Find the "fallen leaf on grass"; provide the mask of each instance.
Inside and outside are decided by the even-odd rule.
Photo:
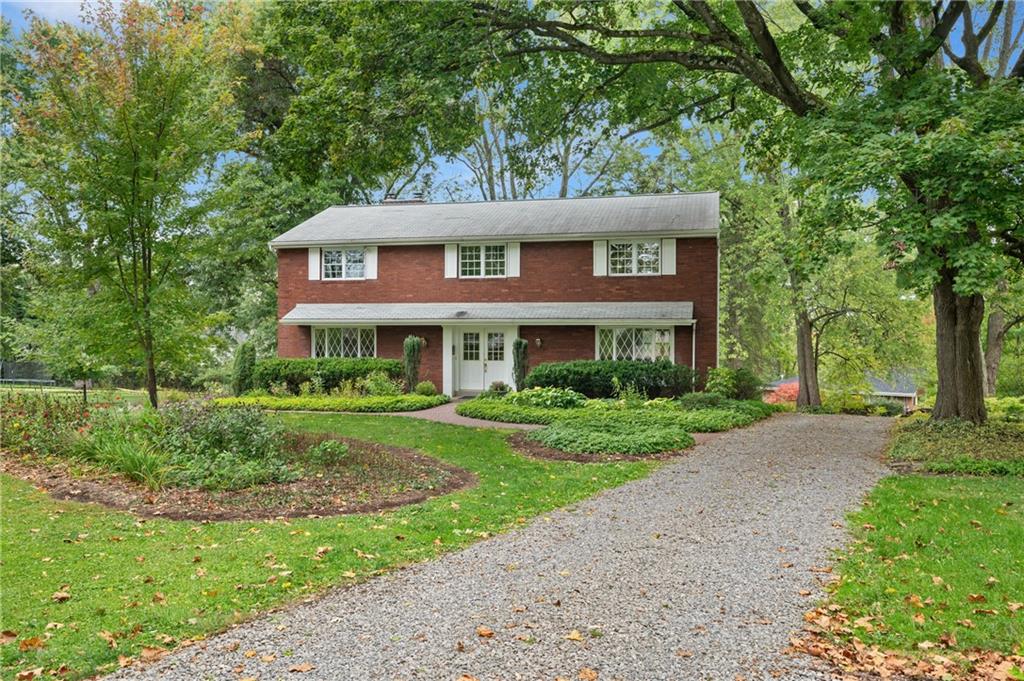
[[[987,601],[987,597],[983,594],[968,594],[967,598],[968,602],[977,603],[983,603]]]
[[[17,632],[10,630],[5,630],[0,633],[0,645],[4,645],[9,643],[13,641],[17,638]]]
[[[31,650],[44,648],[46,644],[39,636],[33,636],[35,637],[25,638],[20,641],[18,646],[19,650],[23,652]]]
[[[1016,613],[1019,610],[1024,609],[1024,603],[1016,602],[1008,602],[1007,605],[1008,610],[1012,613]]]
[[[118,666],[121,668],[125,668],[130,667],[134,663],[134,659],[131,657],[122,655],[118,655]]]
[[[922,641],[917,644],[917,648],[921,650],[928,650],[936,647],[936,644],[934,642],[925,640],[927,641]]]
[[[107,631],[100,631],[97,635],[104,640],[105,640],[110,648],[117,648],[117,643],[114,635]]]
[[[957,644],[957,640],[955,634],[947,632],[940,635],[939,639],[939,643],[944,647],[949,648],[954,648]]]
[[[43,675],[43,668],[41,667],[25,670],[17,673],[16,678],[17,681],[29,681]]]
[[[479,637],[484,638],[492,638],[494,635],[494,631],[486,626],[480,626],[476,627],[476,633]]]
[[[140,660],[144,662],[152,662],[158,660],[167,655],[169,651],[167,649],[156,647],[144,646],[141,651],[140,656]]]
[[[58,603],[62,603],[65,602],[71,598],[71,595],[66,591],[61,590],[56,592],[51,596],[52,600]]]
[[[969,619],[964,619],[959,621],[958,619],[957,624],[966,628],[973,629],[975,626],[973,622]]]
[[[289,667],[289,672],[303,673],[308,672],[316,668],[314,665],[309,663],[299,663]]]

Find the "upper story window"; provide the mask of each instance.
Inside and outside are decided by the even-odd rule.
[[[671,328],[650,328],[616,327],[616,328],[598,328],[597,358],[601,360],[656,360],[665,359],[672,360],[673,352],[673,332]]]
[[[363,279],[366,275],[366,248],[350,248],[348,249],[322,249],[322,279]]]
[[[506,244],[485,244],[481,245],[459,245],[459,276],[463,278],[498,277],[505,277],[507,264]]]
[[[612,275],[657,275],[661,273],[661,240],[652,241],[610,241],[608,245],[608,272]]]
[[[376,331],[374,327],[313,327],[312,332],[312,357],[373,357],[376,353]]]

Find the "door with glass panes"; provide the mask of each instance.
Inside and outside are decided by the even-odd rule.
[[[507,346],[510,341],[510,335],[506,329],[484,328],[459,328],[457,332],[458,343],[459,377],[457,390],[461,392],[473,392],[485,390],[495,381],[508,381],[508,351]]]

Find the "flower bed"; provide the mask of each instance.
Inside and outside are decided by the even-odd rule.
[[[384,396],[358,396],[350,397],[319,395],[301,396],[247,396],[216,399],[215,403],[222,407],[248,406],[271,410],[291,411],[295,410],[303,411],[349,412],[372,413],[414,411],[426,409],[447,403],[450,399],[444,395],[403,394]]]

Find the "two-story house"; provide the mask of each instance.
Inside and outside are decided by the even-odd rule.
[[[449,395],[484,391],[495,380],[512,384],[512,340],[518,336],[529,341],[529,364],[577,359],[666,359],[704,370],[717,364],[719,196],[716,192],[612,197],[434,204],[417,201],[386,201],[382,205],[330,207],[269,242],[278,257],[278,352],[281,357],[401,357],[403,340],[412,333],[425,339],[421,373]]]

